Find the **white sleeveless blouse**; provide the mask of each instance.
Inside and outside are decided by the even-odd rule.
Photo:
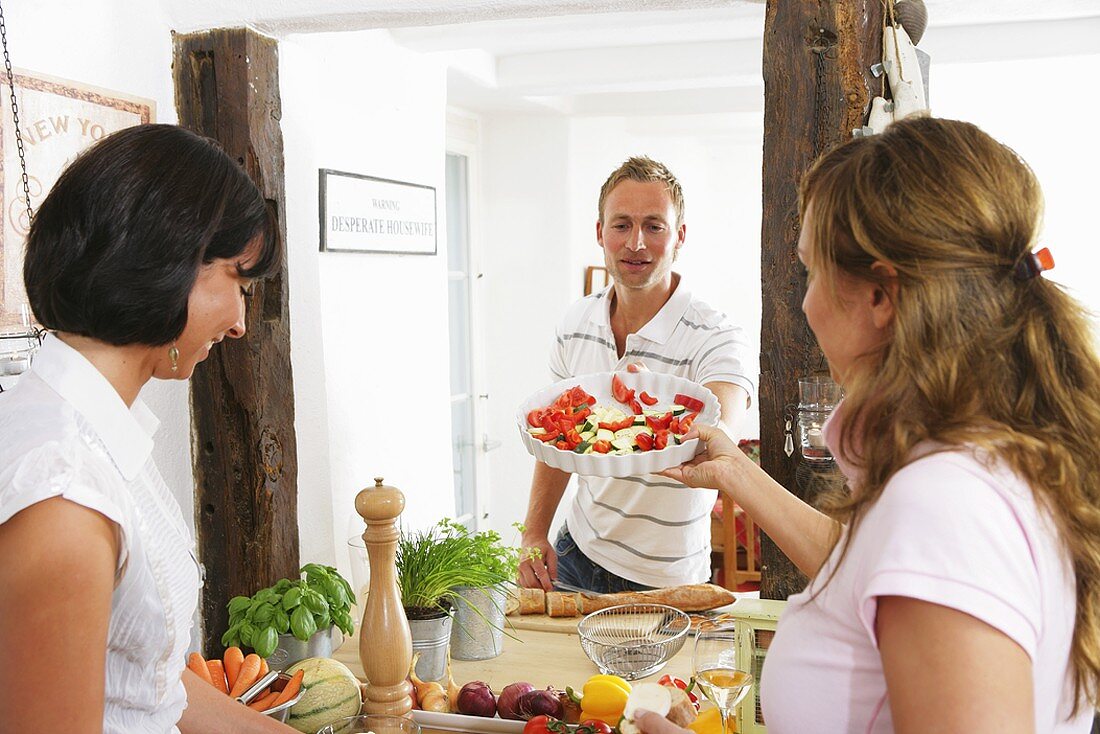
[[[118,526],[121,540],[108,632],[104,733],[133,734],[178,732],[176,725],[187,702],[181,678],[201,581],[192,538],[179,508],[151,459],[152,436],[159,422],[139,398],[129,410],[105,378],[85,358],[56,337],[48,337],[31,367],[14,388],[0,395],[0,525],[30,505],[58,495],[103,514]]]

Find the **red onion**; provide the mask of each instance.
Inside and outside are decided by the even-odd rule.
[[[460,713],[467,715],[486,717],[493,717],[496,712],[496,701],[493,693],[486,683],[479,681],[473,681],[462,686],[457,698],[457,706]]]
[[[520,718],[527,720],[540,715],[546,715],[555,719],[561,719],[563,715],[563,707],[554,689],[545,690],[532,690],[522,695],[519,700],[517,706]]]
[[[525,720],[525,717],[521,717],[519,713],[518,706],[519,699],[525,694],[534,690],[534,686],[526,682],[515,682],[505,687],[501,692],[497,700],[497,710],[498,714],[502,719],[521,720]]]

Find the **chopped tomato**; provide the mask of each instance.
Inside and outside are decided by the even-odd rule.
[[[571,450],[568,443],[564,440],[560,440],[555,443],[556,448],[563,450]]]
[[[652,436],[646,433],[638,433],[635,438],[635,441],[641,451],[648,451],[654,448],[654,440]]]
[[[630,405],[632,412],[636,415],[643,415],[643,409],[638,400],[635,399],[630,401]]]
[[[542,419],[545,413],[544,409],[536,409],[529,412],[527,418],[528,424],[533,427],[542,427]]]
[[[627,388],[618,375],[613,375],[612,386],[612,394],[615,400],[624,404],[629,404],[634,398],[634,390]]]
[[[655,431],[653,446],[654,450],[660,450],[666,448],[668,445],[670,433],[666,430]]]
[[[682,430],[679,418],[673,417],[671,423],[670,421],[669,430],[674,434],[680,435],[686,432]]]
[[[575,730],[575,734],[612,734],[613,730],[610,724],[601,720],[595,719],[586,719],[579,724]]]
[[[610,452],[612,448],[611,442],[604,440],[598,440],[591,445],[594,453],[606,454]]]
[[[556,441],[562,437],[560,433],[559,434],[556,429],[553,431],[547,431],[546,433],[535,435],[534,437],[543,442],[548,443]]]
[[[700,412],[705,408],[705,404],[701,401],[693,397],[681,394],[676,394],[673,400],[674,404],[680,405],[691,411]]]
[[[564,411],[572,407],[572,401],[568,390],[559,396],[550,407]]]
[[[585,390],[578,385],[572,388],[569,392],[569,396],[572,406],[577,407],[584,405],[591,405],[595,403],[595,399],[591,396],[587,394]]]
[[[564,722],[546,715],[539,715],[530,719],[523,727],[523,734],[568,734],[569,728]]]
[[[690,430],[692,424],[698,416],[698,413],[691,413],[681,417],[679,420],[680,433],[685,433]]]
[[[574,413],[571,417],[575,424],[581,423],[592,413],[591,408],[585,407],[580,410]]]
[[[643,391],[639,396],[641,401],[646,405],[650,406],[655,405],[658,401],[657,397],[650,396],[647,392]]]
[[[672,413],[668,413],[662,416],[647,416],[645,420],[647,425],[656,433],[656,432],[669,429],[673,417]]]

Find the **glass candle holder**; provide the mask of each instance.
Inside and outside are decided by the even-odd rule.
[[[797,420],[800,450],[803,458],[810,461],[829,461],[833,458],[826,444],[822,429],[825,422],[841,398],[841,388],[828,376],[811,376],[799,379],[799,402],[797,412]]]

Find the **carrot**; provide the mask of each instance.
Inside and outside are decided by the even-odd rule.
[[[244,660],[242,664],[236,680],[229,694],[233,698],[239,697],[243,693],[258,679],[258,675],[260,668],[260,657],[254,653],[250,653]]]
[[[212,680],[212,685],[223,693],[229,693],[222,660],[213,659],[207,662],[207,666]]]
[[[280,694],[276,692],[272,692],[259,698],[248,704],[250,708],[261,712],[273,707],[275,701]]]
[[[278,695],[271,707],[277,706],[290,700],[297,694],[300,689],[304,674],[304,669],[297,670],[291,679]]]
[[[224,667],[226,673],[227,685],[229,689],[233,688],[236,682],[242,664],[244,659],[244,655],[239,647],[234,646],[226,649],[223,657]]]
[[[188,658],[187,667],[198,676],[209,684],[213,685],[213,681],[205,660],[199,652],[192,652]]]
[[[261,678],[269,672],[268,662],[266,658],[261,658],[260,669],[257,679]]]

